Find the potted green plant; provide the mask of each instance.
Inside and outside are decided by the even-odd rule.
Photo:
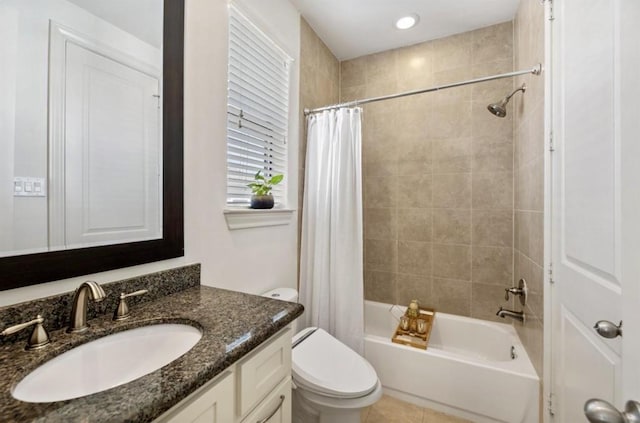
[[[274,199],[271,193],[272,188],[283,180],[284,175],[280,174],[268,178],[262,175],[260,170],[255,174],[253,182],[246,185],[252,189],[253,194],[251,198],[251,209],[270,209],[274,207]]]

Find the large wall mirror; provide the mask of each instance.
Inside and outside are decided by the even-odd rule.
[[[49,281],[181,256],[183,252],[183,78],[184,0],[0,0],[0,291]]]

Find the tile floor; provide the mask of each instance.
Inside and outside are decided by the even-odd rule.
[[[468,420],[448,415],[429,409],[416,406],[385,395],[377,403],[363,411],[361,418],[361,423],[470,423]]]

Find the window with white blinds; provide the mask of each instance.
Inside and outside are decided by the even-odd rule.
[[[261,170],[263,175],[270,177],[277,174],[285,174],[285,179],[272,190],[276,204],[286,204],[287,166],[287,142],[290,76],[289,70],[292,59],[235,8],[230,7],[229,26],[228,112],[227,127],[227,205],[242,205],[250,203],[251,191],[247,184],[254,180],[254,175]]]

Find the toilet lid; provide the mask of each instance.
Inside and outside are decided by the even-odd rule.
[[[361,356],[322,329],[318,329],[292,350],[292,369],[294,382],[301,387],[317,393],[340,398],[355,398],[365,396],[376,388],[378,381],[377,375],[373,367]],[[297,337],[305,334],[301,332]]]

